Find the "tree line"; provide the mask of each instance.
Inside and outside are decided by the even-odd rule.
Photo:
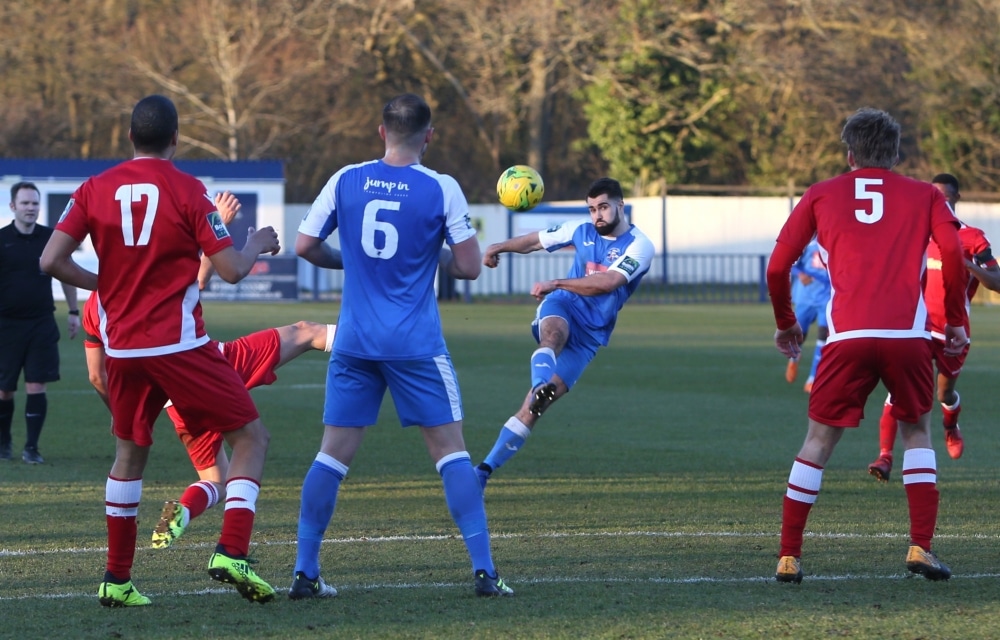
[[[654,195],[700,184],[700,190],[808,185],[847,169],[838,135],[846,117],[861,105],[886,109],[904,125],[900,172],[926,179],[941,170],[957,174],[966,193],[995,192],[1000,184],[1000,9],[996,0],[532,0],[7,0],[0,9],[0,152],[7,158],[127,158],[128,115],[136,99],[153,92],[173,97],[181,114],[181,157],[231,160],[278,159],[285,161],[288,201],[311,202],[334,169],[382,154],[377,128],[383,103],[405,90],[422,94],[434,109],[435,138],[424,162],[459,179],[472,202],[492,201],[496,177],[509,164],[528,163],[542,171],[549,199],[578,199],[594,177],[614,175],[635,195]]]

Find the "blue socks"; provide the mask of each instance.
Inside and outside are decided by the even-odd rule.
[[[490,575],[496,575],[496,570],[492,558],[486,517],[481,486],[471,463],[471,458],[466,451],[448,454],[438,461],[436,467],[442,478],[446,502],[450,513],[461,533],[471,560],[473,571],[484,570]]]
[[[436,464],[442,478],[446,503],[450,513],[461,533],[469,554],[474,570],[486,570],[491,576],[496,573],[491,551],[482,491],[468,453],[463,451],[447,455]],[[294,572],[303,574],[311,580],[320,576],[319,553],[323,537],[334,512],[340,484],[347,474],[348,467],[320,451],[307,473],[302,488],[298,532],[297,554]]]
[[[319,452],[306,475],[303,483],[298,528],[298,539],[295,572],[300,572],[310,579],[319,578],[319,552],[323,536],[334,512],[340,484],[347,474],[349,468],[327,454]]]
[[[512,416],[504,425],[492,450],[484,460],[484,464],[488,465],[494,471],[500,467],[516,454],[524,444],[531,432],[517,417]]]
[[[555,372],[556,362],[556,357],[554,352],[550,347],[540,348],[535,350],[531,357],[530,363],[531,369],[531,387],[533,389],[542,384],[549,383]]]

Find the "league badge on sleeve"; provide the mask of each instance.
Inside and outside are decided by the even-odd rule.
[[[75,198],[70,198],[60,217],[58,221],[60,223],[65,219],[73,207],[75,203]]]
[[[632,257],[626,256],[621,262],[618,266],[619,269],[625,272],[630,276],[634,274],[639,267],[639,263],[634,259]]]
[[[213,211],[206,216],[208,222],[212,228],[216,238],[220,240],[230,236],[229,232],[218,211]]]

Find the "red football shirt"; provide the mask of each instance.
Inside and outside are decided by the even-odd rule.
[[[953,283],[948,301],[948,316],[959,326],[965,321],[964,299],[965,269],[961,261],[957,230],[958,222],[942,194],[930,184],[914,180],[885,169],[861,168],[811,186],[795,207],[778,236],[776,248],[768,268],[768,283],[779,328],[786,328],[795,323],[789,296],[789,269],[815,234],[826,261],[831,283],[831,306],[828,342],[861,337],[908,338],[929,336],[928,314],[922,293],[928,240],[932,235],[949,254],[943,277]]]
[[[112,357],[137,357],[163,355],[195,348],[209,341],[203,325],[197,277],[201,251],[209,256],[231,245],[232,241],[212,199],[199,180],[177,169],[171,161],[151,158],[135,158],[89,179],[74,193],[56,228],[81,241],[90,233],[99,262],[98,287],[107,337],[106,352]]]
[[[941,250],[932,239],[927,248],[927,276],[924,294],[931,321],[931,331],[933,336],[943,340],[945,326],[944,299],[945,293],[942,273]],[[989,267],[997,265],[997,261],[992,255],[990,243],[983,230],[963,224],[958,232],[964,257],[970,261],[977,256],[981,258],[980,266]],[[966,312],[979,287],[979,280],[970,274],[967,274],[966,299]],[[967,317],[965,325],[967,334],[971,337],[970,324]]]

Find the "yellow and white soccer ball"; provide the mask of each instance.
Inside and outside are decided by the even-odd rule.
[[[527,165],[514,165],[505,170],[500,176],[497,183],[497,194],[500,203],[507,208],[519,212],[528,211],[540,203],[544,195],[544,185],[540,174],[533,168]]]

